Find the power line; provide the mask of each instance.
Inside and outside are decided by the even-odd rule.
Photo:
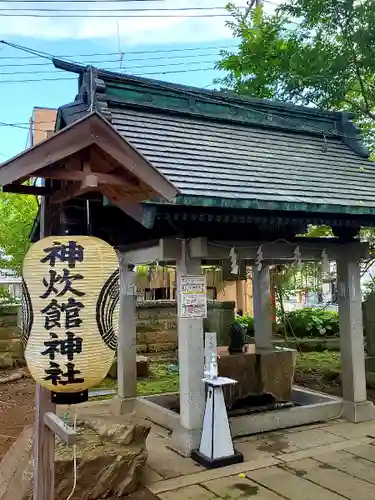
[[[216,46],[204,46],[202,47],[189,47],[177,49],[152,50],[144,51],[126,51],[127,56],[128,55],[154,54],[182,52],[189,51],[212,50],[217,50],[221,48]],[[53,56],[50,54],[43,52],[39,53],[48,56],[52,59],[52,57],[61,58],[89,57],[118,55],[118,52],[101,53],[81,54],[75,54],[61,55],[61,54]],[[22,46],[11,44],[5,41],[0,41],[2,43],[10,46],[17,49],[22,50],[26,50],[27,48]],[[38,54],[31,56],[17,56],[17,59],[36,59],[42,56]],[[0,60],[5,60],[14,59],[14,56],[0,56]],[[26,51],[31,53],[38,52],[30,49]],[[222,47],[223,48],[236,48],[235,44],[234,46]]]
[[[153,69],[166,67],[183,66],[188,66],[200,64],[205,63],[210,63],[214,61],[205,61],[187,62],[183,61],[185,62],[171,63],[152,65],[130,66],[125,67],[124,71],[128,72],[133,70],[144,69]],[[0,72],[0,76],[23,75],[28,75],[35,74],[35,71],[14,71],[12,72]],[[55,73],[61,70],[53,69],[45,71],[38,71],[38,74],[51,74]],[[119,60],[112,61],[102,61],[102,64],[114,63],[119,64]],[[105,70],[104,66],[100,68]],[[116,69],[115,67],[111,70]]]
[[[185,70],[161,71],[150,72],[144,73],[138,73],[130,76],[145,76],[160,75],[173,74],[195,72],[212,70],[216,69],[212,66],[205,68],[200,68]],[[41,82],[52,81],[57,81],[78,80],[74,77],[57,77],[55,78],[28,79],[20,80],[0,80],[0,84],[19,83]],[[121,73],[118,74],[121,75]]]
[[[26,8],[22,7],[12,8],[1,8],[0,11],[23,12],[81,12],[79,13],[96,12],[164,12],[199,11],[207,11],[226,10],[226,6],[214,6],[210,7],[197,7],[155,8],[131,8],[121,9],[117,8],[113,9],[94,9],[90,10],[86,9],[76,9],[44,8]],[[240,9],[245,8],[245,6],[235,6]]]
[[[0,13],[0,17],[14,17],[35,18],[68,19],[106,18],[123,19],[131,19],[154,18],[161,18],[165,19],[170,18],[182,18],[186,19],[193,18],[213,18],[230,17],[230,13],[222,14],[171,14],[167,15],[163,14],[159,14],[125,15],[121,13],[117,14],[111,14],[91,15],[88,10],[88,13],[84,14],[71,15],[71,14],[66,15],[62,14],[60,15],[40,14],[36,13],[31,14],[21,13],[11,14],[5,13],[7,14]]]
[[[217,56],[221,56],[219,52],[215,53],[189,54],[180,55],[148,57],[123,59],[123,63],[125,64],[129,62],[140,62],[142,61],[147,62],[151,60],[168,60],[194,58]],[[8,68],[31,67],[35,67],[48,66],[52,63],[48,62],[43,62],[41,63],[32,63],[10,64],[0,64],[0,68]],[[114,62],[119,62],[118,56],[118,52],[113,53],[109,53],[108,55],[117,56],[117,58],[112,60],[84,61],[78,63],[84,65],[88,65],[105,64]],[[216,49],[218,50],[237,48],[234,46],[222,47]],[[73,57],[79,57],[78,55],[76,56],[70,56]],[[67,55],[63,59],[68,57]],[[70,59],[71,62],[74,59]]]
[[[104,3],[102,4],[111,3],[122,3],[127,4],[125,3],[146,2],[151,2],[155,1],[160,2],[165,0],[63,0],[64,3],[91,3],[89,4],[96,3]],[[10,3],[8,4],[17,3],[23,3],[27,4],[28,3],[32,4],[37,3],[33,0],[8,0],[2,3]],[[62,0],[38,0],[37,4],[38,3],[61,3]]]
[[[23,126],[16,124],[8,123],[4,122],[0,122],[0,126],[15,128],[23,129],[28,130],[29,130],[29,126]],[[35,129],[34,130],[45,132],[45,130],[41,130]]]

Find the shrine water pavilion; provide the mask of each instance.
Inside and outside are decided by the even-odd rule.
[[[360,282],[360,260],[368,255],[368,245],[359,241],[359,228],[375,226],[375,168],[348,113],[331,112],[236,96],[227,92],[211,91],[126,75],[54,60],[55,67],[78,75],[78,94],[73,101],[58,108],[55,135],[0,166],[0,183],[8,192],[37,194],[44,197],[48,217],[35,220],[33,239],[38,239],[41,222],[50,233],[86,234],[88,225],[91,234],[108,242],[120,251],[120,317],[118,337],[118,395],[115,402],[120,412],[137,411],[171,430],[173,445],[187,455],[199,444],[205,400],[204,385],[202,381],[204,365],[203,322],[201,318],[177,318],[180,388],[178,413],[165,406],[163,398],[136,398],[135,265],[158,262],[176,265],[177,277],[201,274],[201,263],[228,261],[230,249],[234,249],[238,263],[252,266],[256,353],[278,355],[272,344],[272,333],[269,268],[275,264],[299,261],[320,261],[323,254],[337,263],[342,369],[343,398],[337,398],[297,388],[293,390],[294,407],[253,417],[245,416],[231,418],[232,434],[240,435],[342,416],[349,421],[357,422],[375,418],[373,403],[367,401]],[[329,225],[335,237],[311,239],[297,236],[306,232],[309,225]],[[42,185],[24,184],[30,178],[44,178]]]

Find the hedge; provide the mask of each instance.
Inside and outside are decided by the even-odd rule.
[[[339,322],[338,313],[334,311],[326,310],[322,308],[302,308],[286,313],[283,324],[273,322],[273,333],[281,334],[290,337],[304,338],[309,337],[313,338],[326,337],[333,337],[339,335]],[[253,316],[246,315],[235,320],[245,327],[248,335],[254,336],[254,321]]]

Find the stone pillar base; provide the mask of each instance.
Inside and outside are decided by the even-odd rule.
[[[135,397],[131,398],[125,398],[125,399],[118,397],[120,396],[115,396],[112,401],[112,411],[113,415],[118,416],[126,414],[133,413],[135,410],[135,402],[136,398]]]
[[[343,401],[343,406],[342,417],[350,422],[358,423],[368,421],[375,419],[375,407],[371,401],[365,401],[360,403],[356,403],[345,401]]]
[[[177,429],[173,430],[170,443],[170,447],[180,454],[186,457],[190,457],[192,450],[199,448],[202,430],[200,429],[189,430],[179,426]]]

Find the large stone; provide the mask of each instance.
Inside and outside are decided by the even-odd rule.
[[[259,363],[261,390],[262,392],[271,394],[279,401],[289,401],[291,397],[296,361],[296,351],[291,349],[274,350],[276,351],[264,352],[258,354],[259,358]]]
[[[22,344],[21,339],[13,339],[15,338],[8,340],[0,340],[0,352],[9,352],[13,354],[17,357],[23,357],[23,348]]]
[[[237,399],[246,397],[250,395],[261,393],[261,386],[257,370],[257,365],[256,355],[253,353],[244,353],[229,355],[227,348],[219,348],[218,372],[220,376],[231,378],[237,381],[237,384],[228,386],[224,386],[223,391],[227,408],[231,408]]]
[[[12,314],[14,315],[10,315],[0,316],[0,328],[7,327],[12,327],[17,328],[18,319],[17,314]]]
[[[14,362],[12,355],[8,353],[3,353],[5,354],[0,354],[0,369],[8,369],[13,367],[15,363]]]
[[[122,498],[134,492],[140,487],[147,455],[145,442],[150,428],[143,420],[129,420],[125,422],[123,417],[101,417],[78,421],[78,430],[79,434],[76,448],[77,458],[77,481],[76,488],[71,500],[93,500],[111,498]],[[22,435],[5,456],[0,468],[0,500],[31,500],[33,483],[32,434],[32,428],[27,428]],[[73,483],[73,449],[62,443],[57,443],[55,467],[56,478],[55,483],[55,500],[66,500],[71,492]]]
[[[149,376],[149,360],[147,356],[138,355],[136,356],[137,374],[137,378],[145,378]],[[117,379],[117,359],[115,359],[108,374],[109,377],[113,379]]]
[[[20,337],[20,331],[18,327],[14,325],[4,325],[0,326],[0,339],[2,340],[15,339],[19,339]],[[1,318],[5,323],[8,319],[8,317],[4,317],[6,318]]]
[[[249,352],[230,355],[227,348],[219,347],[218,352],[220,357],[218,361],[218,371],[220,376],[231,378],[238,382],[233,386],[228,386],[224,387],[224,396],[227,407],[231,408],[237,399],[257,395],[268,394],[272,394],[277,401],[290,401],[294,376],[296,359],[296,351],[291,349],[280,349],[262,352],[258,353],[254,352],[254,346],[249,345]]]

